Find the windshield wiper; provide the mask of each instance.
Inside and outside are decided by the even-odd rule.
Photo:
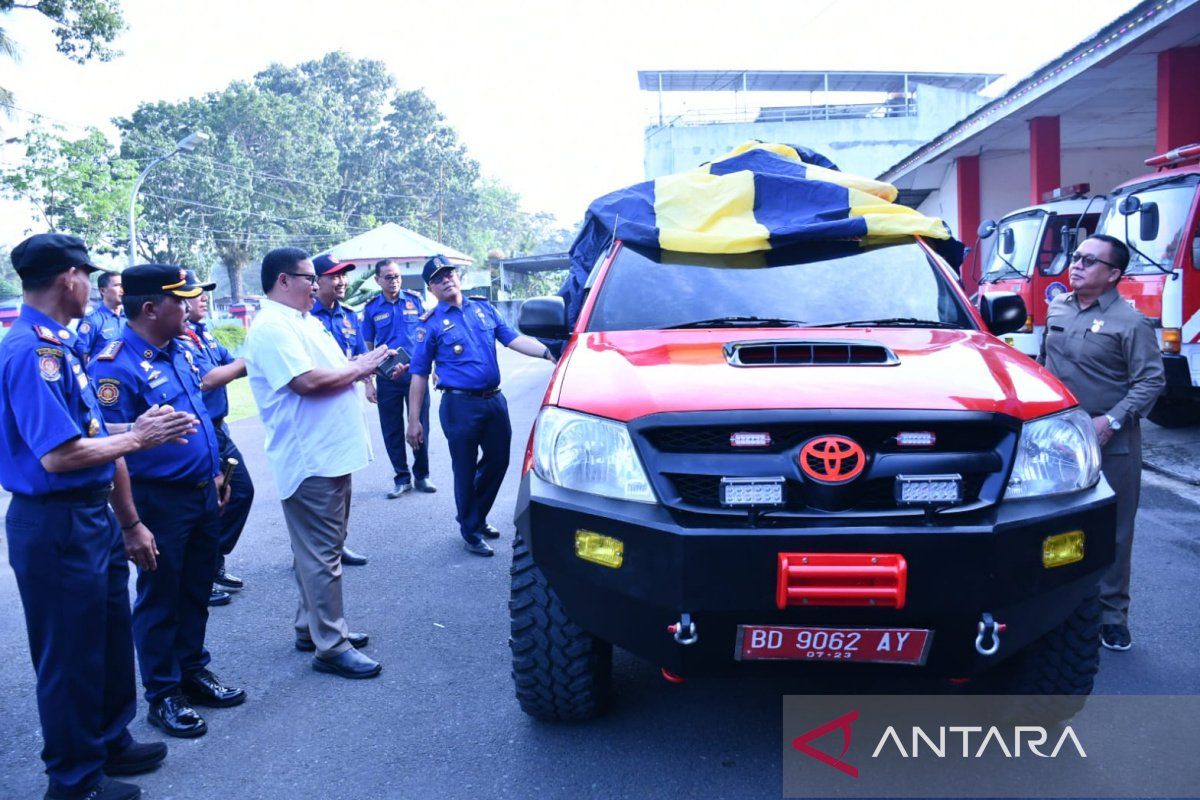
[[[955,329],[962,329],[961,325],[953,323],[935,320],[928,320],[910,317],[895,317],[892,318],[855,320],[821,323],[810,327],[917,327]]]
[[[990,271],[983,276],[982,280],[988,282],[998,280],[1010,273],[1026,281],[1029,277],[1023,273],[1001,256],[1000,257],[1004,262],[1004,266],[998,269]]]
[[[662,330],[674,329],[732,327],[791,327],[803,325],[805,321],[775,318],[765,318],[754,316],[726,316],[671,325],[660,328]]]

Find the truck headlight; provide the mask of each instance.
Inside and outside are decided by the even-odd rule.
[[[625,425],[613,421],[547,406],[541,412],[535,425],[534,442],[534,471],[543,479],[558,486],[583,492],[637,502],[654,503],[656,499]]]
[[[1006,490],[1006,498],[1027,498],[1082,490],[1094,486],[1099,479],[1101,458],[1098,439],[1090,416],[1079,407],[1025,423],[1017,449],[1016,459]]]

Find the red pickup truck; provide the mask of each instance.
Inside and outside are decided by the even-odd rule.
[[[518,324],[530,336],[568,340],[528,443],[516,512],[517,534],[511,584],[511,645],[517,698],[525,712],[542,719],[581,719],[600,713],[610,701],[613,645],[653,662],[670,679],[716,669],[913,669],[1006,693],[1087,694],[1099,662],[1097,580],[1114,555],[1113,494],[1101,477],[1098,445],[1088,416],[1055,377],[996,338],[1026,324],[1025,304],[1013,293],[988,293],[973,307],[947,263],[921,238],[909,236],[880,247],[832,241],[741,255],[698,255],[637,247],[615,239],[590,272],[581,312],[569,328],[562,298],[526,300]]]

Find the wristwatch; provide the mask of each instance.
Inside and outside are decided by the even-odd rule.
[[[1109,423],[1109,427],[1114,431],[1118,431],[1122,428],[1120,421],[1111,415],[1106,413],[1105,417]]]

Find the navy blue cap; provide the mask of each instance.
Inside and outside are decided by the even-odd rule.
[[[96,266],[91,259],[84,241],[78,237],[65,234],[48,233],[32,235],[12,249],[10,256],[14,268],[21,277],[55,274],[72,267],[83,267],[93,271],[113,272]]]
[[[315,271],[318,276],[322,276],[343,271],[354,270],[356,267],[355,263],[337,260],[332,254],[322,254],[313,258],[312,261]]]
[[[127,298],[131,296],[171,295],[187,299],[193,298],[201,294],[204,290],[203,286],[195,282],[194,273],[178,266],[157,264],[144,264],[128,268],[122,273],[124,293]]]
[[[423,280],[426,284],[430,283],[437,273],[445,269],[454,270],[458,268],[447,258],[443,255],[438,254],[427,260],[423,268],[422,275]]]
[[[216,287],[216,283],[214,282],[205,283],[201,284],[194,270],[187,269],[189,270],[185,270],[187,284],[199,286],[203,291],[213,291]]]

